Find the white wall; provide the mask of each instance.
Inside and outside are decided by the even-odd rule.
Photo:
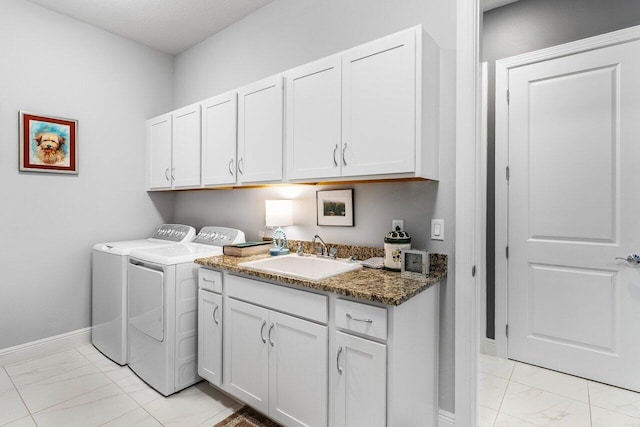
[[[250,239],[256,238],[264,220],[264,199],[279,197],[291,197],[296,199],[294,218],[298,224],[287,231],[291,237],[309,240],[317,232],[327,241],[382,246],[384,234],[390,229],[390,220],[394,218],[406,219],[406,230],[414,237],[414,246],[450,254],[449,277],[441,286],[440,407],[453,413],[454,399],[454,305],[453,248],[455,157],[455,2],[448,0],[405,0],[398,2],[383,0],[276,0],[174,59],[174,107],[179,107],[337,52],[421,23],[443,49],[441,60],[441,120],[440,127],[441,179],[439,183],[420,182],[416,183],[363,184],[322,188],[355,187],[356,226],[352,228],[316,227],[315,219],[315,187],[301,187],[295,190],[277,188],[224,191],[181,192],[176,197],[175,220],[199,226],[217,224],[242,228]],[[427,239],[431,218],[443,218],[446,222],[446,242],[436,242]]]
[[[0,122],[3,134],[0,146],[0,181],[2,185],[0,206],[0,272],[0,349],[90,326],[90,251],[93,244],[102,241],[146,237],[159,224],[172,218],[173,195],[147,195],[144,189],[144,119],[172,109],[172,58],[168,56],[21,0],[1,0],[0,7]],[[79,176],[70,176],[18,172],[18,114],[19,110],[78,119]]]

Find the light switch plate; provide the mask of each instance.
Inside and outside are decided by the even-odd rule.
[[[431,240],[439,240],[443,241],[444,239],[444,220],[442,219],[433,219],[431,222]]]

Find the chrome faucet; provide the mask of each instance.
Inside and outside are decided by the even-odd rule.
[[[317,254],[323,256],[327,256],[328,254],[327,246],[323,240],[319,235],[315,235],[313,238],[312,243],[314,245]],[[321,247],[317,246],[315,246],[316,242],[316,239],[320,241]]]

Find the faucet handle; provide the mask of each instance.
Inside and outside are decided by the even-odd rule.
[[[303,249],[301,244],[299,241],[296,251],[297,255],[303,255]]]
[[[316,254],[321,256],[325,254],[324,253],[322,246],[315,246],[315,248]]]
[[[333,258],[336,258],[338,250],[336,247],[333,247],[329,248],[329,253],[328,255]]]

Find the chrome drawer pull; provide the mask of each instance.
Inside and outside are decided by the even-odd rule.
[[[237,167],[240,174],[244,175],[244,161],[242,156],[239,160]]]
[[[264,345],[267,341],[263,334],[264,329],[267,323],[266,321],[263,321],[260,332],[261,339]]]
[[[272,347],[275,345],[274,341],[272,341],[271,336],[272,331],[275,326],[275,325],[273,322],[270,327],[268,332],[268,336],[269,342]]]
[[[342,367],[340,365],[340,356],[343,350],[343,348],[344,347],[340,346],[337,353],[336,364],[338,373],[341,375],[342,375],[343,371]]]
[[[333,151],[333,157],[334,167],[338,167],[338,162],[336,158],[336,153],[338,149],[338,144],[336,144]]]
[[[347,164],[345,156],[345,152],[347,147],[347,143],[345,142],[343,146],[342,153],[342,157],[343,165],[346,166],[347,166]]]
[[[215,305],[215,307],[213,311],[212,316],[213,320],[216,325],[219,325],[219,320],[216,319],[216,311],[220,310],[218,305]]]
[[[167,181],[170,181],[168,174],[169,170],[169,168],[166,168],[165,171],[165,177]]]
[[[373,323],[373,321],[372,319],[356,318],[351,315],[352,314],[347,313],[346,316],[349,319],[355,321],[363,322],[371,324]]]
[[[208,278],[204,277],[201,279],[205,282],[214,283],[217,281],[210,279],[206,279]]]
[[[229,171],[231,176],[233,176],[232,166],[233,162],[233,159],[231,159],[229,163],[228,168]]]

